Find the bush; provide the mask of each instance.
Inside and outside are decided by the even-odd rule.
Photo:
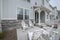
[[[5,32],[0,32],[0,39],[3,39],[5,35]]]

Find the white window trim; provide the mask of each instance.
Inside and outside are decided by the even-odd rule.
[[[3,1],[1,0],[1,16],[0,14],[1,18],[2,20],[3,10]]]
[[[17,5],[16,10],[16,16],[17,14],[17,8],[22,8],[23,9],[23,20],[25,20],[25,16],[24,15],[25,15],[24,12],[25,14],[24,9],[31,10],[33,9],[31,9],[22,7],[18,7]],[[29,17],[30,19],[30,14]],[[17,20],[17,17],[16,18]],[[28,20],[29,20],[29,19],[28,18]]]
[[[33,9],[31,9],[22,7],[18,7],[17,5],[16,10],[16,14],[17,16],[17,8],[22,8],[23,10],[23,15],[26,15],[24,13],[24,9],[31,10]],[[27,20],[30,20],[30,13],[29,15],[29,19]],[[25,18],[25,16],[22,17],[24,18],[23,21]],[[17,18],[18,17],[16,17],[16,18]]]
[[[18,20],[15,18],[3,18],[0,20]]]

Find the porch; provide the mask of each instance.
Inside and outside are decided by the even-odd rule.
[[[37,25],[46,24],[47,23],[48,25],[47,21],[50,20],[49,15],[49,13],[52,11],[44,7],[35,6],[33,7],[34,9],[35,21],[34,23]]]

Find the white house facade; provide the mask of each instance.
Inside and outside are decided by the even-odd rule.
[[[51,17],[52,19],[51,15],[55,15],[53,16],[55,19],[55,16],[59,15],[56,13],[56,9],[53,9],[49,3],[50,0],[1,0],[0,3],[1,1],[0,7],[1,5],[0,9],[1,7],[1,13],[0,11],[1,16],[1,20],[33,20],[34,23],[38,25],[40,25],[42,23],[47,24],[51,24],[51,20],[52,22]],[[56,14],[57,14],[58,15],[56,15]],[[53,19],[53,21],[54,21],[54,20]]]
[[[1,18],[2,10],[2,0],[0,0],[0,32],[2,32],[1,22]]]

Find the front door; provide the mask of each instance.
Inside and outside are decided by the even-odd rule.
[[[35,12],[35,23],[38,23],[39,21],[39,14],[36,10]]]
[[[40,16],[41,23],[45,23],[45,12],[43,11],[41,11]]]

